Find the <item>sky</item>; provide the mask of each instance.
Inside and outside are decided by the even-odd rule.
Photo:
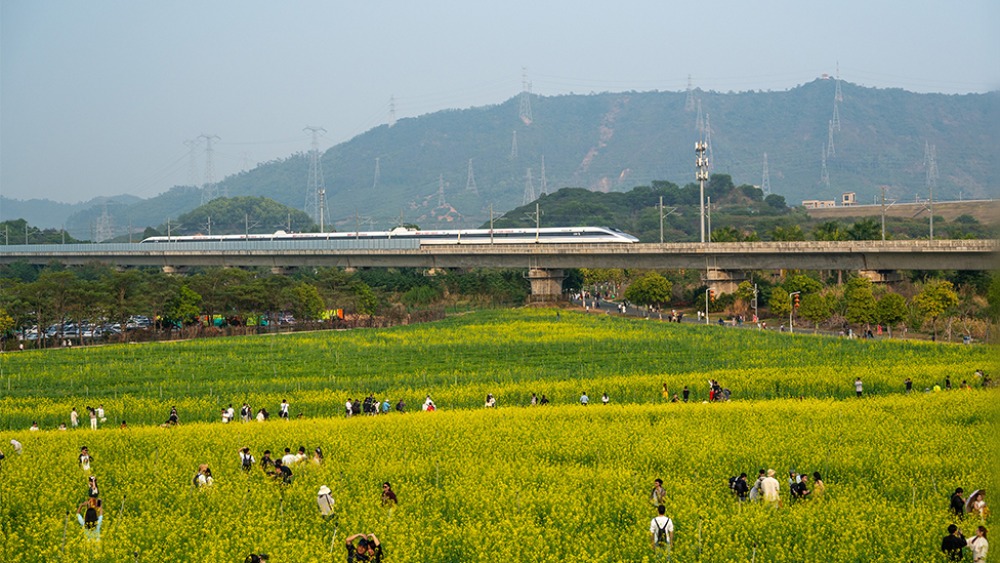
[[[843,80],[867,86],[898,87],[917,92],[968,93],[995,90],[1000,82],[1000,37],[991,26],[1000,20],[998,0],[839,0],[833,3],[802,0],[718,0],[712,3],[629,0],[590,2],[555,0],[455,1],[153,0],[0,0],[0,195],[16,199],[43,198],[70,203],[125,193],[147,198],[192,180],[186,141],[214,134],[214,179],[311,148],[307,126],[324,127],[319,146],[322,150],[388,121],[391,97],[399,119],[446,109],[498,104],[521,92],[523,67],[536,95],[638,90],[682,91],[690,77],[695,87],[717,91],[784,90],[839,70]],[[206,181],[203,144],[195,173],[197,184]]]

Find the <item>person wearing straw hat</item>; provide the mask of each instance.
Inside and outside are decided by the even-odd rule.
[[[780,485],[778,481],[774,476],[776,472],[772,469],[767,469],[767,477],[764,478],[761,483],[761,490],[764,501],[773,507],[776,508],[780,507],[780,502],[779,491]]]
[[[332,498],[331,491],[325,484],[318,489],[317,503],[322,516],[325,518],[332,516],[334,511],[334,499]]]

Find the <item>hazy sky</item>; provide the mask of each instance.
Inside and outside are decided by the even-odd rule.
[[[1000,39],[993,26],[1000,21],[999,0],[840,0],[828,2],[723,0],[709,3],[659,0],[454,2],[183,0],[0,0],[0,195],[20,199],[40,197],[69,202],[125,192],[148,198],[177,184],[189,184],[190,169],[184,142],[203,133],[216,135],[215,180],[250,165],[310,149],[306,125],[324,126],[323,149],[387,121],[390,96],[395,96],[398,118],[504,101],[520,92],[523,66],[537,94],[631,90],[684,90],[690,73],[696,87],[719,90],[786,89],[833,71],[838,60],[842,79],[864,85],[946,93],[983,92],[997,88]],[[203,182],[204,158],[198,158],[198,183]],[[328,171],[327,182],[336,181],[336,171]]]

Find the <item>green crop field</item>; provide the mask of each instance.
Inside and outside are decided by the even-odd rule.
[[[353,532],[374,532],[383,540],[387,561],[638,561],[655,556],[649,545],[649,491],[656,476],[666,481],[668,514],[677,525],[673,561],[933,561],[948,522],[948,494],[957,486],[988,489],[997,482],[995,461],[996,391],[978,389],[922,393],[950,376],[955,388],[978,368],[993,371],[995,351],[985,347],[893,341],[861,341],[654,322],[541,310],[476,312],[423,326],[15,353],[0,355],[0,448],[8,457],[0,463],[0,559],[7,561],[240,561],[251,551],[268,552],[272,561],[343,561],[343,540]],[[791,502],[782,483],[783,508],[736,504],[727,488],[728,476],[761,468],[822,474],[828,486],[824,498]],[[255,455],[301,446],[326,452],[325,462],[296,464],[293,484],[281,486],[258,470],[241,472],[237,449],[248,445]],[[101,542],[86,541],[73,513],[88,491],[76,455],[84,444],[91,450],[105,508]],[[290,401],[293,420],[220,424],[219,409],[248,402],[276,413],[283,397]],[[343,402],[371,393],[394,402],[404,398],[411,413],[344,419]],[[69,419],[70,408],[103,405],[110,420],[99,429],[54,430]],[[319,485],[329,485],[338,504],[335,520],[321,520],[315,501]],[[705,403],[709,377],[733,391],[730,403]],[[401,504],[391,513],[379,505],[380,482],[392,481]],[[201,463],[210,464],[216,482],[205,490],[192,486],[192,477]],[[690,386],[691,403],[665,403],[659,392],[665,382],[672,392]],[[159,428],[174,404],[180,412],[180,427]],[[552,405],[528,407],[530,393],[549,396]],[[438,412],[418,412],[426,394],[433,396]],[[853,382],[860,375],[867,397],[855,399]],[[486,393],[497,396],[498,409],[482,409]],[[913,378],[915,393],[902,394],[904,378]],[[9,449],[10,438],[24,443],[20,456]],[[592,397],[586,408],[576,402],[582,390]],[[613,399],[607,407],[599,403],[603,391]],[[34,419],[43,431],[26,430]]]

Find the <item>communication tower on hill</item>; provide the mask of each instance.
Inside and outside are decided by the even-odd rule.
[[[526,68],[522,67],[522,91],[520,96],[519,113],[519,117],[525,125],[530,125],[533,121],[530,97],[531,93],[531,84],[527,79]]]
[[[320,190],[325,189],[319,149],[318,137],[321,132],[327,132],[324,128],[317,126],[307,126],[302,130],[311,132],[312,138],[310,156],[310,167],[307,185],[304,210],[316,224],[321,224],[320,207]]]
[[[221,139],[217,135],[211,134],[202,134],[197,138],[205,140],[206,144],[205,153],[206,157],[205,180],[202,193],[202,204],[209,202],[219,196],[216,190],[216,186],[214,182],[214,173],[213,158],[214,150],[212,146],[212,141]]]
[[[525,180],[525,187],[521,205],[527,204],[536,199],[535,189],[534,188],[531,168],[527,168]]]
[[[763,155],[763,170],[761,188],[762,192],[765,196],[770,195],[771,191],[769,178],[768,161],[767,153],[765,152]]]

